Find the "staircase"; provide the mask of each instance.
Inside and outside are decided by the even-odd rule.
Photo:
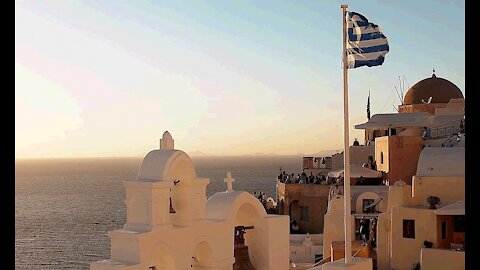
[[[454,146],[462,140],[460,139],[466,135],[463,134],[457,134],[453,136],[452,136],[442,143],[442,147],[452,147]]]

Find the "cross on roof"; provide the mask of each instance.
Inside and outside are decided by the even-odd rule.
[[[224,182],[228,183],[227,184],[227,191],[225,192],[232,192],[233,190],[233,186],[234,178],[231,177],[231,172],[227,172],[227,178],[224,178]]]

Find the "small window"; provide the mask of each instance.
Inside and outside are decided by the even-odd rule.
[[[407,219],[409,220],[404,219],[403,222],[403,238],[408,238],[415,239],[415,220],[413,220]]]
[[[381,152],[380,155],[380,163],[383,164],[384,163],[384,159],[383,152]]]
[[[151,266],[147,269],[150,270],[156,270],[156,267],[155,266]]]
[[[441,225],[441,234],[442,240],[445,240],[447,237],[447,222],[445,221],[443,221]]]
[[[460,215],[458,216],[454,216],[454,232],[465,232],[465,215]]]
[[[301,206],[301,216],[300,220],[305,221],[309,221],[309,208],[307,207]]]

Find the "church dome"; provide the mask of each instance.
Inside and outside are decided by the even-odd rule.
[[[160,149],[151,151],[146,155],[143,161],[136,180],[143,181],[160,181],[180,179],[191,179],[196,178],[196,173],[193,161],[191,159],[184,151],[170,149],[164,150]]]
[[[431,96],[431,103],[448,103],[451,99],[464,98],[463,94],[457,86],[451,82],[445,79],[437,77],[434,73],[431,78],[427,78],[422,80],[418,82],[409,89],[405,95],[403,103],[405,105],[420,104],[427,103]]]

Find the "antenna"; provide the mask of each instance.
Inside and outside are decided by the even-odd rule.
[[[401,96],[400,95],[396,86],[394,88],[400,101],[401,105],[403,105],[403,101]]]
[[[401,80],[400,91],[400,93],[403,100],[404,94],[403,95],[404,90],[404,80]],[[399,79],[400,81],[400,77],[399,75]],[[403,106],[403,103],[402,104]]]
[[[400,85],[400,90],[401,96],[403,99],[403,90],[404,88],[403,81],[399,75]]]

